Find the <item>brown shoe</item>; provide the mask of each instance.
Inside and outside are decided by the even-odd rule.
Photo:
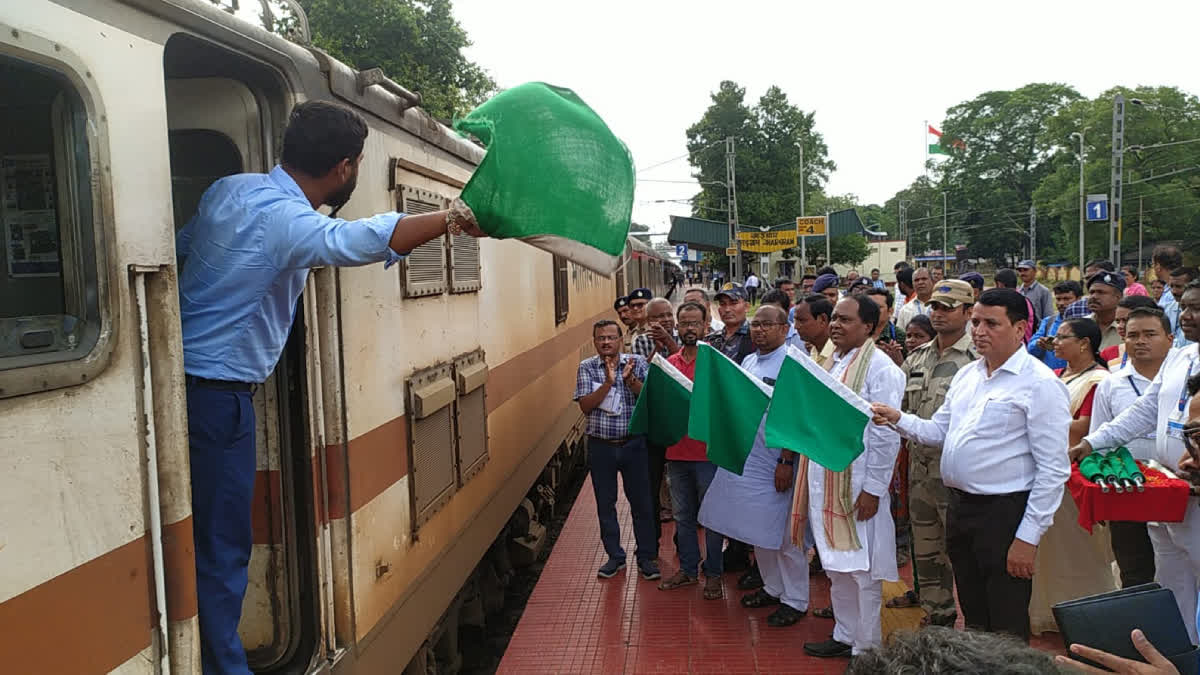
[[[706,577],[704,586],[703,597],[707,600],[714,600],[723,598],[723,589],[720,577]]]
[[[671,590],[685,586],[698,583],[698,578],[689,576],[682,571],[678,571],[674,576],[661,582],[657,587],[661,590]]]

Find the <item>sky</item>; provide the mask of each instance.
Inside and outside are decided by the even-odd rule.
[[[1200,2],[1143,0],[1137,3],[1061,0],[987,2],[972,0],[915,2],[809,1],[610,0],[604,3],[573,0],[455,0],[454,12],[473,42],[466,55],[485,68],[502,88],[539,80],[574,89],[630,148],[639,172],[633,220],[660,234],[668,231],[670,214],[691,215],[688,204],[659,201],[686,199],[697,192],[686,158],[643,169],[687,154],[685,130],[701,117],[720,81],[731,79],[747,89],[747,104],[753,104],[772,83],[781,87],[794,105],[814,114],[837,168],[826,187],[831,194],[855,193],[862,203],[883,203],[923,172],[926,121],[939,128],[946,109],[986,91],[1012,89],[1031,82],[1063,82],[1092,97],[1115,85],[1171,85],[1200,94],[1200,74],[1195,55],[1195,27],[1200,24]]]

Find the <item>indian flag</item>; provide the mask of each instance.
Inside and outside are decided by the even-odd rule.
[[[928,152],[931,154],[949,154],[941,147],[941,142],[942,132],[938,130],[931,125],[927,125],[929,134],[935,137],[937,141],[928,145]]]
[[[664,447],[679,443],[687,433],[690,405],[694,383],[657,352],[649,364],[649,370],[631,417],[628,430],[630,435],[645,434],[650,443]]]
[[[687,428],[688,437],[707,443],[708,461],[741,476],[772,394],[772,388],[711,346],[701,342],[699,346]]]
[[[630,152],[591,108],[571,90],[534,81],[503,91],[454,123],[457,132],[472,135],[488,148],[485,156],[460,194],[463,201],[474,211],[480,228],[493,238],[514,238],[562,256],[608,277],[619,267],[630,227],[635,185],[634,166]]]
[[[802,350],[790,346],[775,385],[774,402],[767,415],[765,438],[768,446],[786,448],[803,454],[831,471],[844,471],[864,450],[864,432],[872,416],[869,403],[830,374]]]

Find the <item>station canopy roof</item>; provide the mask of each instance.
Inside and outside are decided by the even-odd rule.
[[[668,242],[673,245],[678,244],[686,244],[692,249],[723,253],[729,245],[729,223],[685,216],[670,216],[671,226],[668,236]],[[833,237],[855,234],[866,235],[871,234],[864,226],[855,209],[845,209],[828,214],[828,229]],[[807,238],[807,246],[824,246],[824,236],[811,236]],[[751,229],[745,225],[740,225],[744,229]]]

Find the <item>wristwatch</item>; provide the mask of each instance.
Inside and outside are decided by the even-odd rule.
[[[790,458],[786,460],[781,457],[777,459],[777,464],[785,464],[789,466],[795,466],[795,458]]]

